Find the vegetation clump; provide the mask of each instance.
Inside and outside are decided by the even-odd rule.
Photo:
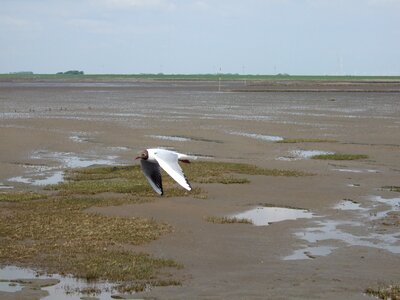
[[[384,299],[384,300],[388,299],[395,300],[399,300],[400,298],[400,285],[390,285],[388,286],[383,286],[376,288],[367,288],[365,291],[366,294],[376,297],[379,299]]]
[[[312,159],[329,160],[352,160],[367,159],[368,157],[368,155],[360,154],[347,154],[336,153],[332,154],[327,154],[315,155],[311,157]]]
[[[76,277],[90,280],[105,279],[121,283],[121,290],[139,290],[146,286],[163,285],[179,285],[180,281],[170,275],[171,269],[179,269],[184,267],[173,260],[154,257],[146,253],[133,251],[130,247],[152,241],[173,230],[171,226],[151,219],[108,216],[88,212],[89,208],[95,206],[118,205],[126,203],[139,204],[157,199],[140,168],[140,166],[114,166],[85,168],[72,170],[67,174],[65,182],[46,187],[44,192],[0,192],[0,265],[7,264],[35,267],[51,273],[70,274]],[[210,162],[196,162],[182,167],[191,182],[233,184],[250,182],[247,178],[239,175],[294,176],[303,176],[303,172],[273,169],[269,170],[246,164]],[[163,173],[163,183],[166,196],[192,196],[198,198],[206,198],[206,193],[196,186],[190,193],[180,187],[167,175]],[[252,223],[247,219],[210,217],[207,221],[217,223]]]
[[[247,224],[253,224],[251,220],[243,218],[229,217],[224,217],[210,216],[205,218],[207,222],[218,224],[232,224],[236,223]]]
[[[78,169],[71,172],[67,177],[67,181],[49,188],[59,191],[61,195],[81,194],[90,195],[109,192],[127,194],[125,193],[134,194],[140,197],[150,197],[154,196],[154,192],[151,188],[138,165],[133,166],[113,166]],[[290,170],[266,169],[251,165],[246,164],[221,162],[196,162],[189,164],[182,165],[184,171],[190,182],[205,183],[238,184],[250,183],[247,178],[239,177],[237,175],[291,176],[305,176],[305,173],[298,171]],[[178,186],[163,170],[162,174],[165,196],[170,197],[184,196],[189,195],[189,193]],[[204,198],[204,192],[199,188],[194,188],[190,193],[190,195],[200,198]]]
[[[172,229],[169,225],[142,218],[133,218],[111,217],[87,213],[83,210],[102,201],[98,199],[66,197],[52,197],[44,200],[17,202],[7,206],[7,210],[13,213],[0,214],[0,237],[3,241],[0,245],[0,264],[11,261],[15,264],[26,265],[34,264],[51,272],[57,272],[63,274],[72,274],[77,277],[90,280],[95,279],[125,280],[128,278],[132,279],[149,280],[155,278],[160,269],[167,267],[181,267],[175,261],[155,258],[147,254],[131,252],[124,250],[124,245],[129,244],[137,245],[154,240]]]
[[[46,199],[47,195],[31,192],[3,192],[1,193],[0,194],[0,202],[16,202],[29,201],[41,199]]]
[[[400,186],[383,186],[382,189],[385,189],[396,192],[400,192]]]

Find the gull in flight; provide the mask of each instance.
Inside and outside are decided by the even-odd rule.
[[[162,179],[160,171],[160,167],[165,171],[180,185],[184,188],[189,191],[192,189],[183,172],[181,168],[178,163],[178,161],[189,163],[189,159],[196,159],[196,157],[190,156],[177,152],[158,148],[153,149],[147,149],[141,152],[136,159],[140,159],[141,165],[142,170],[144,174],[154,191],[160,195],[163,195]]]

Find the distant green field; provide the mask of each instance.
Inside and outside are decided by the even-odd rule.
[[[88,81],[95,80],[127,80],[131,79],[164,80],[219,80],[219,78],[222,80],[316,80],[349,81],[396,81],[400,80],[400,76],[325,76],[303,75],[289,75],[285,74],[281,75],[263,75],[241,74],[228,74],[223,74],[92,74],[78,75],[56,74],[0,74],[0,79],[60,79],[69,80],[73,79],[88,80]]]

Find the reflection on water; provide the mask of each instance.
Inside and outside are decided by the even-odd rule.
[[[316,247],[309,247],[303,248],[296,250],[290,255],[283,258],[283,260],[294,260],[311,259],[315,258],[319,256],[326,256],[332,253],[333,250],[337,249],[337,247],[327,246],[318,246]]]
[[[259,140],[266,141],[282,141],[284,138],[280,136],[267,135],[251,133],[239,132],[230,132],[230,134],[234,135],[238,135],[247,137]]]
[[[29,184],[39,186],[61,183],[64,179],[64,170],[68,168],[73,168],[86,167],[94,165],[113,165],[118,157],[116,156],[107,156],[104,158],[98,158],[97,155],[87,155],[79,156],[76,154],[68,152],[56,152],[38,151],[33,154],[31,158],[37,160],[44,160],[51,161],[54,166],[34,165],[23,165],[26,170],[24,175],[10,178],[7,180],[10,182]]]
[[[8,181],[12,182],[29,184],[37,186],[43,186],[52,184],[56,184],[63,181],[64,177],[64,173],[61,171],[57,171],[53,173],[52,172],[42,173],[33,174],[24,176],[19,176],[13,177],[8,179]],[[34,179],[40,177],[38,178],[44,177],[45,178],[41,179]]]
[[[275,222],[278,222],[286,220],[294,220],[302,218],[312,218],[314,215],[306,210],[296,209],[277,207],[256,207],[256,208],[231,216],[240,219],[246,219],[251,220],[254,225],[259,226],[265,226]]]
[[[321,155],[330,155],[335,153],[333,152],[324,151],[316,150],[294,150],[290,152],[294,157],[301,158],[310,158],[314,156]]]
[[[385,250],[392,253],[400,254],[400,233],[396,231],[391,233],[389,230],[379,231],[375,227],[375,221],[385,219],[390,213],[400,211],[400,198],[396,198],[386,199],[379,196],[371,196],[366,198],[367,202],[362,205],[368,207],[361,207],[361,205],[350,200],[343,200],[333,207],[336,209],[345,211],[351,216],[351,220],[337,220],[331,219],[317,220],[313,221],[314,225],[300,230],[294,233],[297,238],[307,242],[309,247],[314,248],[323,246],[333,248],[324,255],[330,254],[339,243],[345,246],[361,246]],[[306,259],[307,254],[303,255],[300,253],[306,253],[307,249],[297,249],[290,255],[283,258],[284,260],[291,259]],[[334,241],[335,246],[328,245]]]
[[[368,209],[360,207],[361,204],[353,201],[351,200],[346,200],[348,199],[344,200],[343,200],[335,205],[334,207],[335,209],[344,210],[368,210]]]
[[[177,136],[173,136],[157,135],[150,135],[148,136],[157,139],[165,140],[176,141],[182,142],[191,141],[191,139],[186,137]]]
[[[0,291],[13,293],[18,291],[22,290],[23,286],[18,283],[16,283],[9,281],[1,281],[1,278],[0,281]]]
[[[379,173],[379,171],[372,169],[350,169],[340,168],[336,168],[331,170],[342,172],[357,173]]]
[[[0,182],[0,189],[12,189],[15,187],[8,185],[4,185],[4,184]]]
[[[329,155],[334,154],[334,152],[315,150],[293,150],[289,152],[289,155],[276,158],[278,159],[276,160],[290,161],[304,159],[309,159],[313,157],[313,156],[322,155]]]
[[[112,292],[116,286],[108,282],[101,281],[97,282],[88,282],[84,280],[68,276],[62,276],[58,274],[40,275],[31,269],[21,268],[13,266],[8,266],[0,269],[0,292],[5,292],[14,293],[20,291],[24,288],[36,289],[41,286],[49,284],[51,286],[42,287],[41,289],[48,292],[48,296],[40,299],[45,300],[49,300],[53,299],[64,300],[78,300],[85,296],[94,296],[98,299],[111,299]],[[26,279],[43,280],[43,284],[33,285],[29,284],[29,280],[20,281],[19,279]],[[100,293],[94,294],[82,294],[81,291],[88,290],[98,291]],[[14,282],[17,280],[21,282],[18,283]]]

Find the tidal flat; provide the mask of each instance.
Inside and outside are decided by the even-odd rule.
[[[2,148],[0,152],[0,263],[3,268],[23,267],[50,274],[69,275],[80,278],[113,281],[118,287],[113,294],[133,294],[139,298],[182,299],[226,298],[235,299],[293,298],[302,299],[365,299],[367,290],[398,285],[399,245],[399,212],[394,199],[399,199],[400,165],[400,130],[399,81],[351,81],[341,82],[317,81],[222,81],[220,91],[217,80],[144,80],[133,78],[96,79],[68,78],[1,78],[0,82],[0,132]],[[165,196],[156,198],[134,159],[138,151],[152,147],[161,147],[199,156],[198,160],[182,167],[193,188],[191,193],[179,188],[164,174]],[[272,203],[277,207],[300,208],[314,217],[281,221],[264,226],[237,223],[221,224],[227,217],[258,207],[263,203]],[[334,230],[358,242],[339,239],[306,240],[307,234],[329,230],[334,223]],[[0,297],[11,298],[26,292],[24,288],[14,293],[3,289],[21,288],[21,283],[3,282]],[[317,152],[324,154],[351,154],[341,158],[311,159],[296,154]],[[358,206],[343,210],[343,199],[351,199]],[[77,295],[84,296],[97,290],[81,287]],[[42,292],[31,299],[46,296]]]

